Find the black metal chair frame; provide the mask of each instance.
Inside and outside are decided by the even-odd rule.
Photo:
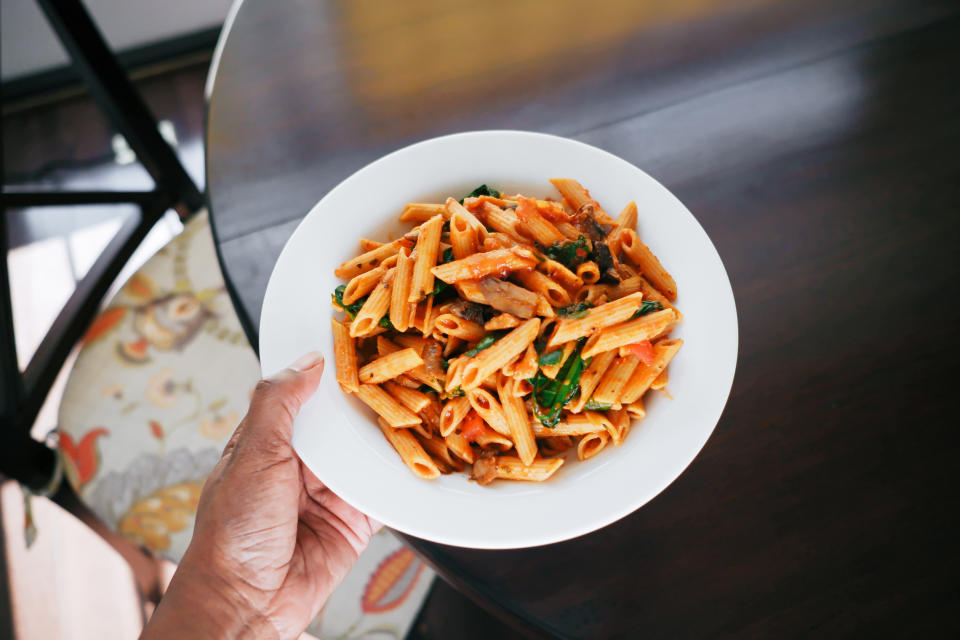
[[[204,206],[204,197],[187,173],[173,150],[159,133],[155,119],[114,56],[80,0],[37,0],[96,103],[126,140],[156,184],[154,190],[141,192],[62,192],[4,189],[0,227],[3,255],[0,265],[0,472],[34,489],[48,485],[56,467],[56,453],[48,446],[33,439],[29,432],[62,366],[96,314],[107,291],[132,253],[163,214],[173,207],[184,220]],[[7,256],[7,209],[27,207],[102,204],[138,204],[139,213],[127,220],[83,279],[54,322],[24,371],[20,373],[15,344]]]

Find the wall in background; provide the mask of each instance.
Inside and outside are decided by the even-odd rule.
[[[85,4],[111,47],[116,51],[147,44],[222,25],[232,0],[166,0],[159,2],[148,0],[85,0]],[[68,57],[53,33],[35,0],[1,0],[0,5],[0,76],[4,81],[68,64]]]

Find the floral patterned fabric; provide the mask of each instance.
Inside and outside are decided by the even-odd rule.
[[[177,563],[190,540],[198,499],[205,479],[247,407],[251,391],[260,375],[259,364],[244,336],[228,296],[216,258],[206,212],[201,212],[188,222],[183,232],[155,255],[127,283],[90,326],[69,379],[59,413],[60,452],[67,478],[84,501],[106,524],[134,542]],[[373,632],[378,637],[404,637],[432,582],[432,573],[390,533],[380,533],[310,630],[323,638],[358,638]]]

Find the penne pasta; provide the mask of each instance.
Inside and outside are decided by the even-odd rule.
[[[507,436],[511,433],[507,420],[502,407],[498,400],[486,389],[478,388],[466,392],[466,396],[471,406],[484,421],[493,429],[502,435]]]
[[[385,420],[393,428],[409,427],[420,423],[421,419],[402,405],[389,394],[377,385],[371,385],[361,384],[356,394],[359,399],[366,404]]]
[[[377,384],[392,379],[413,369],[423,364],[423,360],[414,348],[405,348],[380,357],[363,366],[359,371],[360,382],[366,384]]]
[[[390,299],[389,316],[390,321],[397,331],[404,332],[409,328],[410,316],[410,311],[408,299],[410,291],[414,264],[414,260],[407,249],[403,247],[397,255],[397,265]]]
[[[581,437],[577,447],[578,460],[586,460],[594,456],[602,450],[610,439],[609,434],[605,431],[599,431]]]
[[[360,255],[333,270],[345,282],[334,291],[333,308],[348,317],[331,321],[338,384],[375,412],[379,427],[406,466],[418,477],[429,479],[467,468],[475,482],[484,486],[496,479],[545,482],[569,459],[590,460],[611,443],[620,447],[629,433],[632,421],[645,418],[644,394],[650,389],[666,390],[669,365],[683,342],[669,336],[683,316],[674,305],[677,284],[637,235],[638,207],[629,201],[614,221],[576,179],[551,179],[563,200],[501,194],[485,184],[460,201],[455,194],[439,203],[407,203],[399,217],[414,228],[395,241],[360,238]]]
[[[627,320],[639,310],[642,304],[642,294],[632,294],[626,297],[602,304],[590,309],[580,318],[560,318],[555,325],[555,329],[548,342],[548,346],[553,346],[593,334],[606,327],[620,323]]]
[[[592,396],[594,401],[601,404],[611,405],[615,408],[620,408],[620,396],[627,383],[640,362],[636,356],[629,355],[624,357],[617,357],[607,369]]]
[[[583,351],[583,357],[590,357],[598,353],[618,348],[624,345],[645,340],[650,340],[661,334],[673,324],[676,317],[674,312],[670,309],[663,309],[620,324],[609,327],[589,338]]]
[[[638,267],[643,276],[669,300],[674,301],[677,296],[677,286],[673,278],[663,267],[660,262],[647,246],[638,239],[636,232],[631,229],[626,229],[620,236],[620,248],[632,263]]]
[[[434,275],[432,271],[439,255],[443,218],[440,214],[423,223],[416,245],[415,252],[415,259],[408,298],[408,303],[416,303],[423,299],[434,287]]]
[[[550,305],[556,307],[564,307],[569,305],[572,301],[570,293],[561,285],[546,275],[538,271],[528,270],[514,273],[514,277],[526,288],[534,293],[539,295],[549,302]]]
[[[439,476],[440,472],[436,465],[417,440],[407,429],[394,429],[381,417],[377,422],[384,435],[400,456],[404,463],[419,477],[425,479],[433,479]]]
[[[385,274],[356,315],[350,326],[350,336],[355,337],[369,335],[378,328],[381,320],[388,312],[390,304],[390,288],[396,268],[394,267]]]
[[[485,379],[508,363],[531,344],[536,336],[540,321],[538,318],[532,318],[513,330],[491,346],[469,360],[463,365],[462,380],[462,385],[465,390],[476,388]]]
[[[531,464],[536,456],[537,448],[533,432],[523,400],[515,394],[515,385],[517,381],[501,374],[498,385],[498,394],[506,421],[509,429],[511,439],[523,464],[527,465]]]
[[[358,363],[355,340],[349,333],[349,328],[343,323],[335,319],[331,320],[334,345],[336,376],[337,381],[345,392],[352,393],[356,392],[359,386],[358,369]]]
[[[431,403],[431,398],[426,394],[416,389],[406,387],[391,381],[383,383],[383,388],[399,402],[412,412],[418,414]]]

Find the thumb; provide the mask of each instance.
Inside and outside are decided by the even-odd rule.
[[[324,358],[320,351],[312,351],[299,358],[289,367],[258,383],[255,388],[248,413],[244,420],[244,429],[247,437],[259,436],[288,443],[291,439],[293,422],[301,407],[315,392],[321,379],[324,367]]]

